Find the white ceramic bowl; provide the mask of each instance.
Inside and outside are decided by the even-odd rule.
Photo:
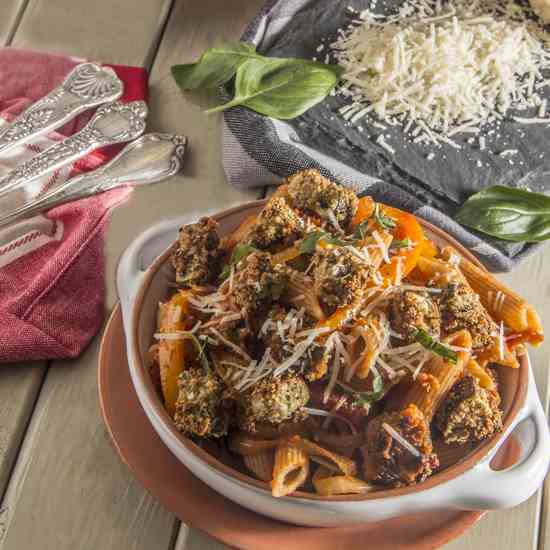
[[[527,355],[519,369],[501,369],[501,385],[504,413],[504,431],[481,444],[461,461],[415,486],[381,491],[366,495],[323,497],[301,492],[289,497],[273,498],[266,484],[243,474],[206,452],[176,430],[155,389],[144,362],[145,354],[151,343],[159,301],[166,300],[173,275],[169,260],[171,246],[180,225],[194,221],[187,219],[161,223],[138,237],[121,258],[117,273],[117,284],[122,307],[131,377],[141,404],[156,432],[177,458],[195,475],[212,488],[240,505],[273,518],[301,525],[316,526],[335,526],[378,521],[414,512],[447,509],[485,510],[511,507],[524,501],[540,487],[547,472],[550,459],[550,439],[547,422],[540,403]],[[259,211],[265,201],[256,201],[216,214],[222,234],[233,231],[244,218]],[[514,464],[503,470],[493,470],[490,462],[512,432],[522,448]],[[470,259],[474,258],[457,243],[438,229],[423,222],[426,233],[439,244],[450,244]]]

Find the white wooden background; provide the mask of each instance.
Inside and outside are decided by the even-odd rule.
[[[199,532],[185,527],[142,489],[116,455],[100,417],[96,380],[99,335],[79,360],[47,363],[17,364],[0,368],[0,550],[189,550],[226,548]],[[226,184],[220,161],[220,118],[203,116],[200,107],[183,99],[170,75],[170,65],[195,59],[206,47],[222,39],[237,39],[245,25],[260,7],[264,0],[0,0],[0,44],[82,56],[89,59],[147,67],[151,74],[150,130],[185,133],[190,139],[190,152],[184,174],[152,188],[136,190],[129,202],[115,211],[107,237],[107,313],[115,305],[114,270],[120,254],[137,234],[158,220],[202,209],[221,208],[259,197],[259,192],[239,192]],[[445,550],[550,550],[550,526],[547,518],[550,505],[549,483],[544,490],[514,510],[491,513],[464,537],[447,545]],[[504,278],[541,309],[547,330],[550,334],[550,264],[543,251]],[[533,353],[539,392],[546,398],[549,343]]]

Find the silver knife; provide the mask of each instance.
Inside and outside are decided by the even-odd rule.
[[[40,135],[51,131],[61,126],[86,110],[114,101],[120,98],[123,92],[123,84],[111,68],[103,67],[94,63],[82,63],[74,68],[61,85],[33,104],[10,124],[0,129],[0,154],[5,153],[10,149],[28,142]]]
[[[141,135],[145,128],[145,120],[148,110],[144,101],[135,101],[127,104],[116,102],[100,107],[86,126],[79,132],[52,146],[20,165],[0,179],[0,197],[4,196],[9,192],[81,158],[98,148],[114,144],[126,142],[135,139]]]
[[[25,204],[7,214],[0,217],[0,227],[6,226],[19,220],[45,211],[64,203],[90,196],[122,186],[129,185],[143,185],[161,181],[174,175],[182,170],[187,141],[185,136],[169,134],[151,133],[143,136],[129,144],[116,156],[109,162],[93,171],[74,177],[29,203]],[[18,190],[20,205],[25,199],[23,190]]]

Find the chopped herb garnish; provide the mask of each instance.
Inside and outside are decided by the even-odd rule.
[[[407,236],[407,238],[400,240],[392,240],[391,245],[390,243],[390,248],[396,248],[400,249],[403,248],[407,248],[411,246],[411,241]]]
[[[422,329],[418,329],[415,335],[415,340],[420,343],[423,347],[444,358],[453,363],[456,363],[458,359],[457,353],[453,350],[444,345],[437,341],[424,330]]]
[[[179,340],[190,340],[198,351],[198,358],[201,362],[202,366],[206,373],[210,372],[210,365],[203,346],[199,340],[194,333],[187,331],[177,331],[173,334],[177,334]],[[162,332],[157,336],[162,339]]]
[[[367,237],[370,221],[370,219],[367,219],[359,224],[357,227],[355,231],[355,235],[358,239],[363,240]]]
[[[315,253],[317,245],[321,239],[327,244],[331,245],[344,246],[350,244],[349,242],[333,236],[326,232],[321,230],[320,230],[307,234],[302,241],[300,247],[300,254],[311,254]]]
[[[376,221],[382,228],[387,229],[392,229],[396,227],[396,223],[394,219],[388,216],[380,209],[380,205],[376,202],[373,215]]]
[[[353,394],[356,397],[354,403],[358,405],[362,405],[371,404],[380,400],[384,396],[385,392],[384,380],[380,375],[376,375],[373,380],[373,387],[372,391],[359,391],[354,389],[348,385],[338,381],[337,384],[346,391]]]
[[[231,267],[239,263],[243,259],[249,255],[257,250],[255,247],[249,244],[239,244],[234,247],[229,263],[225,265],[223,270],[219,277],[220,280],[226,280],[230,275],[231,271]]]

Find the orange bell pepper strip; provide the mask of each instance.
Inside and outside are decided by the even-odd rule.
[[[438,255],[439,251],[437,246],[434,242],[427,238],[426,238],[423,245],[421,253],[422,258],[423,257],[430,258],[434,258]]]
[[[380,207],[383,213],[395,221],[396,227],[391,231],[393,236],[394,240],[403,240],[408,238],[413,244],[412,248],[402,250],[396,255],[394,255],[390,263],[381,267],[381,274],[390,282],[394,282],[397,269],[397,262],[401,260],[401,273],[403,278],[413,270],[424,248],[426,240],[421,226],[416,217],[411,214],[395,208],[381,204]],[[370,195],[359,199],[358,208],[353,220],[353,225],[358,225],[373,216],[376,204]],[[376,221],[372,218],[372,226],[376,225]]]
[[[380,272],[385,279],[394,282],[397,274],[397,264],[401,261],[401,277],[405,277],[414,269],[423,250],[425,241],[425,237],[421,226],[415,216],[411,214],[398,209],[383,205],[381,209],[383,213],[391,218],[395,221],[396,227],[391,231],[395,241],[407,239],[413,244],[410,249],[401,249],[397,254],[393,256],[390,263],[384,265],[380,268]]]
[[[359,199],[358,204],[358,208],[353,220],[353,225],[358,225],[372,216],[374,212],[375,204],[374,200],[369,196],[364,196]]]
[[[350,306],[345,306],[340,308],[339,308],[327,318],[317,323],[316,328],[327,328],[332,331],[337,330],[342,327],[349,318],[353,312],[353,308]]]
[[[171,417],[174,417],[176,403],[179,391],[177,382],[180,374],[185,368],[186,340],[168,340],[162,339],[159,343],[159,366],[161,382],[161,386],[166,408]],[[160,305],[161,311],[159,323],[159,332],[164,333],[187,330],[190,328],[188,295],[190,291],[180,291],[172,297],[168,303]]]

